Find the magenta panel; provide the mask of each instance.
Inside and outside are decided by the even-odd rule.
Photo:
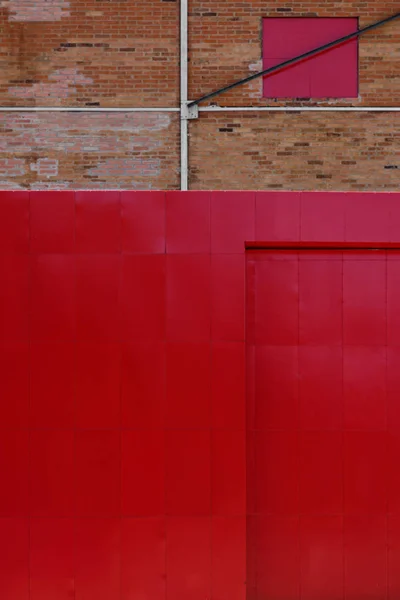
[[[358,44],[356,38],[338,46],[301,61],[264,78],[264,96],[269,97],[314,98],[352,98],[358,96]],[[280,18],[263,18],[263,68],[266,69],[298,56],[357,31],[358,25],[357,18],[313,18],[308,17]]]

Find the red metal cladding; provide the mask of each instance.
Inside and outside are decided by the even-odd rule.
[[[133,600],[164,600],[168,597],[185,600],[301,600],[345,599],[398,600],[400,592],[400,406],[400,227],[400,194],[296,192],[5,192],[0,192],[0,541],[0,597],[6,600]]]

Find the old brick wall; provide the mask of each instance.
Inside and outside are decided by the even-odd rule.
[[[126,107],[179,108],[179,0],[0,0],[0,106],[23,107],[43,106],[84,108],[103,107]],[[385,167],[398,167],[398,113],[372,114],[365,117],[358,113],[291,114],[234,112],[229,114],[201,113],[198,121],[190,122],[190,188],[257,189],[397,189],[399,169]],[[175,189],[179,187],[179,114],[162,112],[150,113],[32,113],[22,112],[0,112],[0,188],[90,188]],[[271,0],[189,0],[189,93],[191,100],[261,69],[261,23],[265,16],[357,16],[361,27],[399,11],[398,0],[359,1]],[[359,98],[351,100],[319,101],[288,101],[288,105],[398,106],[400,95],[400,27],[397,21],[359,39]],[[260,106],[286,104],[262,98],[262,80],[257,80],[212,100],[221,106]]]
[[[399,163],[400,120],[397,113],[299,113],[236,112],[232,113],[201,113],[200,119],[190,123],[191,143],[191,189],[222,189],[228,185],[228,189],[243,189],[348,190],[396,190],[399,186],[399,171],[395,168]]]
[[[0,104],[22,106],[108,106],[112,107],[135,106],[176,106],[179,91],[178,57],[179,4],[175,1],[151,0],[114,0],[110,2],[106,0],[0,0],[0,29],[1,33],[0,52]]]
[[[361,28],[399,12],[399,0],[330,0],[292,0],[287,2],[280,0],[231,0],[223,2],[216,0],[191,0],[190,21],[189,25],[191,54],[190,79],[190,97],[199,97],[252,74],[262,69],[262,17],[358,17]],[[239,106],[254,105],[296,105],[391,106],[399,105],[400,87],[400,27],[397,21],[359,37],[359,97],[355,99],[326,101],[277,102],[262,98],[262,80],[257,79],[211,100],[221,106]]]
[[[177,113],[31,113],[0,113],[0,189],[114,189],[177,189],[179,182],[179,117]]]

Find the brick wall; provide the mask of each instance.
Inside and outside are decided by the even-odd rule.
[[[193,0],[191,4],[190,27],[191,64],[190,71],[190,97],[199,97],[262,69],[261,23],[263,17],[359,17],[360,28],[399,12],[399,0],[338,0],[334,1],[294,0],[287,2],[280,0],[253,0],[246,2],[238,0],[223,2],[216,0]],[[400,88],[400,27],[397,21],[359,37],[359,98],[351,100],[318,101],[318,105],[393,106],[399,104]],[[251,105],[285,104],[294,105],[314,105],[316,101],[286,102],[277,102],[262,98],[262,79],[256,80],[212,100],[222,106],[247,106],[251,97]]]
[[[399,184],[399,157],[400,121],[397,113],[265,113],[202,113],[199,121],[192,121],[190,125],[191,140],[191,189],[247,189],[346,190],[398,190]]]
[[[179,107],[179,0],[173,0],[46,0],[0,0],[0,106],[133,107]],[[239,114],[202,114],[199,120],[190,124],[191,188],[259,188],[263,186],[288,189],[396,189],[399,170],[383,168],[398,165],[395,143],[398,138],[398,113],[364,117],[354,113],[313,115]],[[179,187],[179,116],[173,113],[136,114],[132,113],[18,113],[0,113],[0,187],[13,189],[46,187],[91,188],[173,189]],[[270,0],[189,0],[189,76],[190,98],[195,98],[261,69],[261,25],[263,16],[357,16],[361,27],[395,13],[399,8],[397,0],[360,1]],[[353,100],[315,101],[288,101],[289,106],[312,105],[397,106],[400,98],[400,25],[396,21],[360,39],[359,97]],[[221,106],[260,106],[285,104],[261,98],[261,78],[212,100]],[[234,132],[219,130],[234,122],[237,126]],[[355,136],[366,142],[348,146]],[[305,132],[309,146],[293,146],[303,142]],[[309,130],[317,123],[320,131]],[[297,148],[292,155],[287,148]]]
[[[114,188],[129,189],[177,189],[179,185],[179,129],[179,118],[177,113],[0,113],[0,189],[67,189],[71,188],[110,189]]]

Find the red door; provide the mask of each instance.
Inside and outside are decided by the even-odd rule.
[[[247,432],[248,444],[248,600],[365,600],[398,599],[400,595],[400,335],[400,251],[317,250],[276,250],[247,252],[247,350],[248,372]]]

